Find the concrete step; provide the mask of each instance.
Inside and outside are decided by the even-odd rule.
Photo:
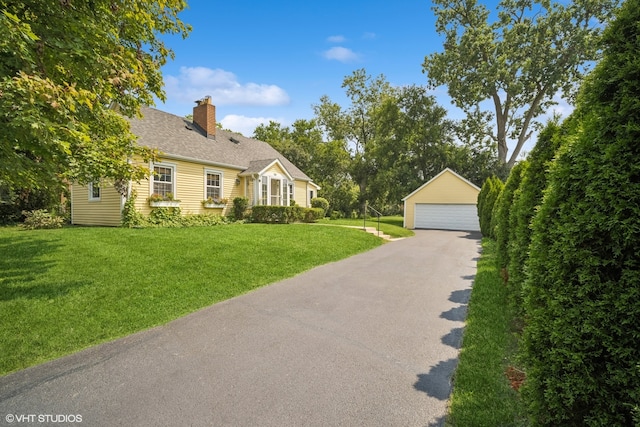
[[[381,230],[380,232],[374,227],[364,227],[366,228],[361,228],[368,233],[375,235],[386,240],[392,240],[392,237],[386,234],[384,234]]]

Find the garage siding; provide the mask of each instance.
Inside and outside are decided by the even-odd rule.
[[[452,204],[427,204],[415,203],[415,228],[455,230],[476,231],[480,231],[476,205]]]

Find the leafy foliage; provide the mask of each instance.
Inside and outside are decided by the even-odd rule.
[[[154,96],[164,100],[160,68],[172,55],[159,34],[188,34],[189,28],[177,18],[177,14],[187,6],[184,0],[149,1],[145,0],[119,1],[103,0],[84,1],[28,0],[29,1],[0,1],[0,109],[3,113],[0,119],[0,184],[13,189],[38,188],[66,181],[90,182],[98,178],[107,178],[113,181],[142,178],[147,172],[144,167],[126,161],[135,155],[148,160],[156,156],[153,151],[137,145],[123,116],[131,117],[138,113],[140,105],[153,104]]]
[[[324,217],[324,210],[318,207],[310,208],[306,208],[299,206],[279,206],[257,205],[252,208],[251,215],[252,222],[261,223],[272,223],[287,224],[300,221],[309,223],[314,222]]]
[[[495,238],[495,234],[492,228],[493,208],[505,184],[498,178],[493,176],[487,179],[482,186],[478,198],[477,208],[481,232],[485,237]]]
[[[508,245],[510,232],[514,226],[510,219],[510,213],[513,209],[513,204],[514,194],[521,182],[522,178],[528,167],[528,161],[525,160],[518,163],[513,167],[502,191],[494,206],[493,213],[495,220],[495,235],[497,244],[496,255],[498,263],[501,268],[507,267],[509,260]]]
[[[581,125],[575,138],[564,143],[551,170],[548,188],[539,212],[534,219],[528,278],[525,285],[527,318],[524,339],[528,368],[526,394],[536,425],[602,426],[632,425],[640,397],[640,260],[640,147],[640,77],[640,0],[629,0],[623,6],[617,18],[605,32],[605,55],[583,87],[577,112]]]
[[[500,162],[513,166],[523,145],[530,137],[539,117],[554,103],[553,97],[560,91],[569,97],[584,74],[584,64],[598,58],[598,39],[604,22],[608,19],[617,4],[617,0],[590,0],[570,2],[531,0],[501,0],[497,6],[498,14],[492,14],[484,4],[462,0],[433,0],[436,19],[436,29],[444,38],[444,51],[428,55],[422,65],[431,86],[447,85],[448,92],[456,105],[467,113],[466,126],[468,137],[484,141],[487,137],[496,143]],[[515,145],[507,161],[508,140],[515,140]],[[493,107],[493,111],[480,108],[485,99]]]
[[[152,209],[149,215],[146,219],[146,225],[150,226],[169,227],[183,227],[183,217],[181,213],[181,209],[178,207],[159,207]]]
[[[35,210],[28,212],[23,212],[25,219],[22,225],[23,228],[31,230],[40,229],[50,229],[61,228],[64,221],[62,217],[55,216],[45,210]]]
[[[66,204],[61,203],[61,194],[66,194],[68,190],[59,185],[54,184],[49,186],[42,186],[41,188],[33,189],[23,188],[11,190],[8,186],[0,187],[0,224],[7,224],[19,222],[24,220],[23,212],[27,211],[42,210],[46,210],[54,213],[59,216],[63,216],[68,212]]]
[[[535,214],[537,207],[541,204],[543,191],[547,184],[548,170],[558,148],[562,137],[560,125],[555,121],[550,121],[539,135],[536,144],[527,157],[529,165],[523,173],[521,182],[513,197],[513,206],[509,213],[509,221],[510,225],[507,248],[508,260],[509,285],[518,312],[522,314],[522,285],[525,279],[525,264],[528,258],[531,235],[530,223]],[[564,123],[571,123],[570,119]]]
[[[134,190],[124,204],[122,212],[121,225],[127,228],[134,228],[143,226],[146,222],[144,215],[137,210],[135,206],[137,195]]]
[[[318,208],[322,209],[322,217],[324,217],[329,208],[329,203],[327,199],[319,197],[318,197],[311,199],[311,206],[314,208]]]
[[[425,87],[418,86],[392,87],[383,75],[373,78],[363,68],[344,78],[343,87],[351,103],[345,110],[327,97],[322,97],[319,105],[314,106],[318,124],[329,140],[338,141],[348,150],[346,177],[357,185],[357,195],[361,213],[367,200],[383,211],[392,210],[399,205],[402,198],[447,167],[457,171],[474,182],[479,183],[496,171],[497,161],[494,148],[491,144],[457,144],[455,137],[459,131],[456,123],[448,119],[446,109],[438,105],[434,96],[428,94]],[[333,210],[338,208],[329,196]],[[347,216],[351,210],[340,209]]]
[[[234,218],[238,221],[243,220],[245,216],[246,210],[247,210],[249,201],[248,198],[240,197],[236,197],[233,201],[233,210]]]
[[[325,210],[321,208],[303,208],[303,215],[301,220],[306,223],[314,223],[321,219],[325,217]]]

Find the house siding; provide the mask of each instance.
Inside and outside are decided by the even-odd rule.
[[[239,185],[235,183],[239,171],[234,169],[166,158],[156,163],[175,166],[175,199],[180,200],[180,207],[183,214],[201,214],[205,213],[226,215],[231,211],[233,199],[242,195],[244,183],[242,179]],[[222,173],[222,198],[229,199],[225,208],[204,208],[202,202],[205,198],[205,171],[213,171]],[[151,193],[151,184],[149,178],[137,183],[133,183],[132,188],[137,192],[136,208],[145,215],[149,215],[152,209],[147,201]]]
[[[476,204],[479,190],[447,170],[432,181],[405,199],[405,227],[413,228],[415,221],[415,205],[420,203],[437,204]]]
[[[294,187],[294,199],[297,205],[304,207],[310,207],[310,202],[308,196],[309,187],[307,182],[301,181],[296,181]]]
[[[101,188],[101,195],[100,200],[89,200],[89,187],[77,184],[72,184],[71,188],[72,200],[71,216],[72,224],[81,225],[118,226],[121,224],[121,217],[122,199],[120,195],[113,186],[104,184]]]

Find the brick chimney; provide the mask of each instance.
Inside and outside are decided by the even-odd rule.
[[[207,96],[202,99],[195,101],[197,105],[193,109],[193,122],[205,132],[207,136],[215,138],[216,129],[215,106],[211,102],[211,96]]]

